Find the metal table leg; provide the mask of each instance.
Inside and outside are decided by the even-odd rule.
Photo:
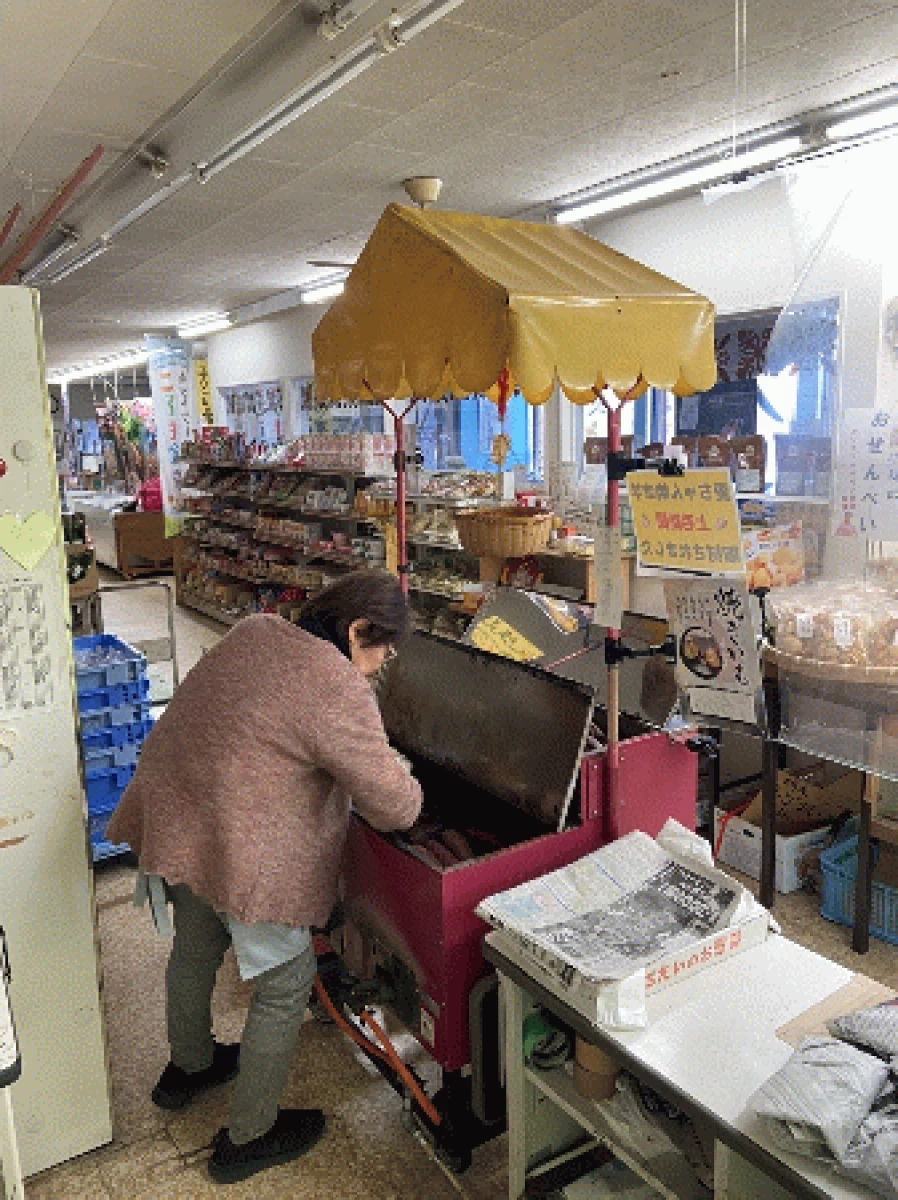
[[[869,948],[872,895],[874,846],[871,834],[872,813],[871,792],[872,776],[866,775],[864,793],[860,811],[854,921],[852,935],[852,948],[859,954],[867,953]]]
[[[769,910],[773,908],[775,895],[776,835],[776,802],[777,780],[780,758],[780,744],[772,738],[765,737],[762,747],[762,768],[761,865],[759,894],[760,902]]]

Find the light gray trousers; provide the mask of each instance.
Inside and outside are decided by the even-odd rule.
[[[308,951],[252,979],[253,993],[241,1041],[240,1068],[230,1104],[229,1131],[232,1142],[241,1145],[267,1132],[274,1123],[316,972],[315,956],[310,946]],[[214,909],[183,884],[167,887],[173,905],[174,939],[166,975],[168,1036],[173,1064],[191,1073],[211,1066],[213,1054],[211,999],[217,972],[231,941],[230,931]]]

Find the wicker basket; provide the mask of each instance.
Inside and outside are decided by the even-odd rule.
[[[455,518],[460,540],[465,550],[475,557],[514,558],[536,553],[548,544],[553,517],[551,513],[524,511],[520,509],[503,507],[478,510],[458,513]]]

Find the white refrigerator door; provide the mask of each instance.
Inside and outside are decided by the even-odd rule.
[[[92,874],[88,856],[84,798],[78,759],[69,605],[37,293],[22,287],[0,287],[0,456],[7,468],[0,476],[0,922],[7,931],[12,978],[10,991],[22,1054],[23,1076],[11,1089],[23,1169],[26,1176],[110,1141],[112,1134],[100,986]]]

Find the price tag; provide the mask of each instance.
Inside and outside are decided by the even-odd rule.
[[[796,628],[797,636],[802,639],[809,639],[813,637],[814,633],[814,620],[812,615],[808,613],[802,613],[796,615]]]
[[[852,645],[853,639],[852,626],[850,618],[844,616],[836,615],[833,621],[833,634],[834,640],[837,646],[842,649],[848,649]]]
[[[594,565],[596,592],[594,622],[607,628],[620,629],[624,605],[622,570],[622,543],[620,527],[598,526],[594,531],[595,548],[594,555]]]

